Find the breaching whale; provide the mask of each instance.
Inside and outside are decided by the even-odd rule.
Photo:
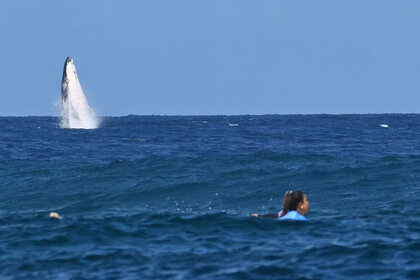
[[[67,57],[66,61],[65,61],[62,79],[61,94],[61,115],[62,119],[61,124],[61,128],[72,128],[93,129],[98,127],[98,121],[93,110],[89,106],[86,98],[81,87],[73,60],[71,57]]]

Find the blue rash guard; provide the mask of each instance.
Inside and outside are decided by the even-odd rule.
[[[277,220],[290,220],[303,221],[307,221],[307,219],[302,215],[296,211],[289,211],[285,216],[277,218],[279,219]]]

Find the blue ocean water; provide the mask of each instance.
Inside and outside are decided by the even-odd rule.
[[[91,130],[60,129],[58,117],[0,117],[0,279],[363,279],[420,279],[420,211],[418,206],[420,191],[420,115],[408,114],[384,115],[292,115],[240,116],[194,116],[190,117],[146,116],[105,117],[99,129]],[[289,189],[305,191],[310,203],[309,222],[279,222],[274,219],[249,217],[253,213],[276,213],[280,208],[284,192]],[[52,210],[64,217],[60,220],[48,218]]]

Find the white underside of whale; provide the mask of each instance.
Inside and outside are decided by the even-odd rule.
[[[87,129],[94,129],[98,127],[98,120],[92,108],[90,108],[79,81],[74,63],[71,61],[66,64],[66,77],[63,77],[63,84],[62,91],[63,89],[61,104],[61,118],[62,116],[61,127],[64,128]]]

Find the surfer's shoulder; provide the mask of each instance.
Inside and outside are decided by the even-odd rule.
[[[307,218],[302,215],[298,212],[293,210],[294,211],[289,211],[288,213],[283,216],[279,217],[278,220],[288,220],[303,221],[307,221]]]

